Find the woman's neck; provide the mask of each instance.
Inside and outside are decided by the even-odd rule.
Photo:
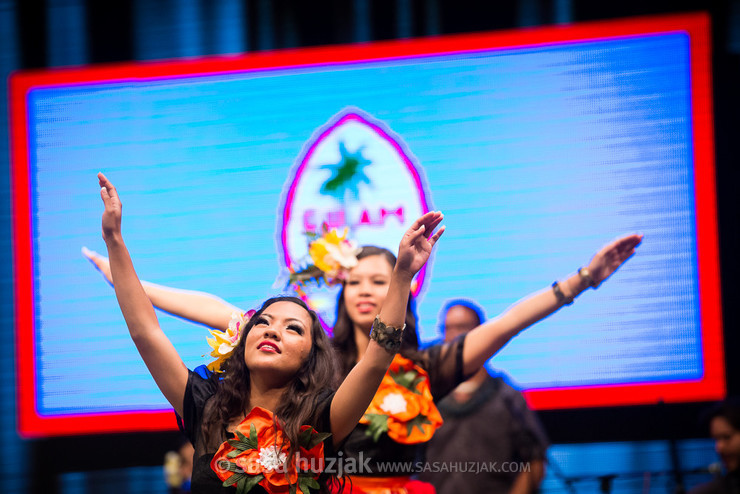
[[[284,394],[287,390],[287,385],[283,386],[277,386],[273,383],[267,382],[254,376],[250,376],[250,407],[258,406],[274,413],[277,409]],[[250,409],[245,412],[249,413]]]
[[[370,340],[369,336],[370,328],[365,329],[355,325],[354,328],[354,334],[355,342],[357,350],[357,362],[362,358]]]

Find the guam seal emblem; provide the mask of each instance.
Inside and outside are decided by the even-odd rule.
[[[285,184],[278,219],[278,246],[281,269],[287,270],[301,265],[308,255],[307,234],[319,232],[323,228],[348,229],[350,238],[359,245],[373,245],[386,248],[395,253],[401,236],[417,217],[429,211],[431,207],[423,171],[400,137],[385,124],[356,108],[347,108],[334,116],[309,139],[295,163]],[[302,295],[313,309],[318,312],[326,326],[332,326],[335,318],[335,301],[339,290],[337,286],[317,286],[308,288]],[[422,290],[430,264],[428,263],[417,275],[411,288],[415,296]]]

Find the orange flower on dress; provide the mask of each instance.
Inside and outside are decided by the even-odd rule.
[[[211,468],[222,481],[224,486],[235,486],[238,494],[247,494],[257,483],[270,493],[299,493],[307,494],[313,489],[320,488],[317,480],[324,467],[324,451],[323,442],[330,434],[316,432],[312,427],[305,425],[300,428],[299,445],[293,462],[288,461],[291,447],[271,412],[256,406],[237,427],[233,438],[228,440],[221,445],[211,461]]]
[[[442,425],[442,418],[433,401],[427,373],[412,361],[401,356],[396,355],[377,392],[360,422],[369,426],[367,432],[377,441],[382,433],[387,433],[390,438],[399,443],[406,444],[413,444],[425,442],[431,439],[435,430]]]

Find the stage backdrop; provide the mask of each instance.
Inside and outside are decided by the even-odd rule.
[[[358,243],[396,247],[402,231],[423,211],[442,209],[448,230],[415,286],[422,341],[438,339],[438,309],[453,296],[476,299],[492,318],[521,297],[573,272],[606,242],[632,231],[646,235],[638,253],[608,282],[514,339],[490,364],[508,373],[537,409],[702,400],[723,397],[724,383],[714,182],[708,18],[698,14],[485,34],[251,54],[246,56],[108,66],[15,74],[11,81],[15,274],[20,428],[28,436],[171,428],[172,415],[132,345],[112,289],[79,251],[84,246],[106,253],[100,237],[101,202],[95,173],[103,170],[117,186],[124,205],[123,231],[142,280],[215,294],[246,310],[284,289],[286,267],[305,262],[307,229],[347,225]],[[206,328],[160,313],[160,323],[190,368],[209,361]],[[330,328],[336,290],[310,288],[309,296]]]

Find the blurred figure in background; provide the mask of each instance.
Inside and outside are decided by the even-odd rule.
[[[164,469],[165,477],[168,488],[168,494],[183,494],[191,492],[190,486],[193,466],[193,461],[194,449],[191,443],[187,439],[183,438],[180,447],[175,451],[169,451],[165,456]]]
[[[543,429],[534,413],[528,407],[521,393],[507,384],[502,377],[493,377],[482,367],[471,378],[461,384],[437,405],[445,421],[427,446],[427,470],[439,470],[422,472],[420,479],[432,483],[440,494],[459,494],[463,492],[509,493],[536,493],[544,476],[544,464],[548,442]],[[441,314],[445,341],[451,341],[478,326],[486,320],[483,309],[469,300],[454,300],[447,303]]]
[[[717,405],[709,414],[709,424],[710,434],[715,443],[715,449],[721,460],[724,470],[722,474],[717,476],[710,482],[697,486],[690,490],[688,494],[740,494],[740,401],[736,398],[730,398]]]

